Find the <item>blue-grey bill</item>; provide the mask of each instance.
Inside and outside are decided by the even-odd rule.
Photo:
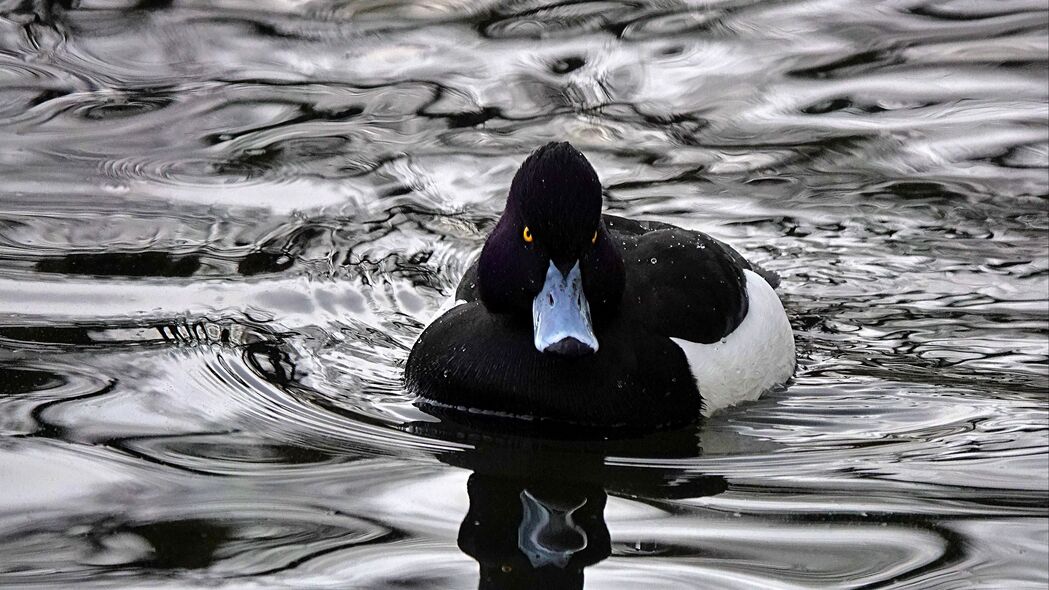
[[[558,352],[565,347],[566,343],[571,343],[571,348],[584,352],[597,352],[598,342],[593,332],[589,306],[583,291],[581,272],[578,261],[565,276],[551,261],[541,292],[533,299],[533,317],[534,345],[539,352]]]

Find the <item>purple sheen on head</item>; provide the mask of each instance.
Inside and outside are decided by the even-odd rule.
[[[566,142],[547,144],[534,152],[522,165],[514,177],[507,201],[507,212],[516,211],[530,228],[536,240],[552,257],[571,256],[577,258],[583,248],[590,245],[590,238],[599,225],[602,203],[602,187],[595,171],[584,155]]]
[[[524,243],[514,224],[506,223],[501,219],[489,236],[482,251],[478,267],[478,287],[481,300],[491,312],[501,313],[530,309],[532,299],[541,287],[544,275],[541,257],[527,251],[529,245]]]
[[[602,222],[598,230],[599,236],[594,246],[581,257],[581,267],[583,271],[583,279],[584,291],[588,299],[592,314],[596,318],[603,317],[615,311],[618,307],[625,289],[625,264],[619,249]]]
[[[544,144],[522,163],[512,182],[503,214],[487,240],[479,260],[478,276],[481,299],[491,311],[499,313],[530,313],[532,298],[540,291],[550,260],[558,267],[568,267],[580,260],[586,298],[597,303],[596,316],[618,305],[625,280],[621,256],[601,223],[602,189],[598,176],[584,155],[566,142]],[[521,236],[526,225],[535,239],[527,244]],[[601,237],[596,245],[591,241],[596,230]]]

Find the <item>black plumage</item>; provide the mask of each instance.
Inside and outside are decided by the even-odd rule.
[[[423,403],[497,415],[608,427],[650,428],[683,423],[698,418],[702,400],[684,353],[671,337],[699,343],[715,342],[732,332],[745,318],[748,306],[744,269],[752,266],[731,248],[704,234],[657,222],[639,222],[600,213],[601,193],[597,176],[584,157],[567,143],[546,145],[531,156],[515,176],[505,210],[476,263],[462,279],[455,297],[465,301],[430,324],[415,344],[406,365],[406,386],[419,394]],[[593,330],[601,347],[595,353],[572,359],[538,351],[533,344],[530,308],[551,260],[560,268],[579,261],[585,295],[593,312]],[[535,241],[527,242],[521,237],[525,227],[529,227]]]

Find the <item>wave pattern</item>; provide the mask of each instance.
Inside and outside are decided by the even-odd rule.
[[[585,525],[593,546],[560,573],[587,587],[746,588],[1043,588],[1046,583],[1049,315],[1049,213],[1049,10],[1032,0],[986,3],[951,0],[618,2],[319,1],[81,2],[0,2],[0,436],[0,584],[22,587],[470,587],[489,578],[527,588],[530,572],[498,549],[517,529],[486,520],[521,510],[519,490],[603,506],[603,518]],[[609,211],[705,230],[778,273],[802,358],[791,387],[715,417],[696,429],[629,441],[555,442],[475,429],[421,413],[400,386],[401,368],[414,339],[451,292],[498,215],[515,166],[535,145],[567,138],[587,153],[603,178]]]

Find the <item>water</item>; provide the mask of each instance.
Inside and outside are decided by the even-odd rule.
[[[0,585],[14,587],[448,588],[532,586],[606,588],[1045,588],[1049,537],[1049,341],[1049,171],[1049,10],[1044,1],[582,2],[254,2],[0,1]],[[399,382],[411,342],[448,296],[498,215],[514,168],[535,145],[569,139],[590,157],[606,186],[608,211],[705,230],[784,276],[782,292],[800,348],[799,370],[790,388],[721,414],[697,428],[630,441],[548,441],[433,418],[414,408]],[[521,522],[546,510],[572,514],[574,526],[551,532],[549,553],[520,542]]]

